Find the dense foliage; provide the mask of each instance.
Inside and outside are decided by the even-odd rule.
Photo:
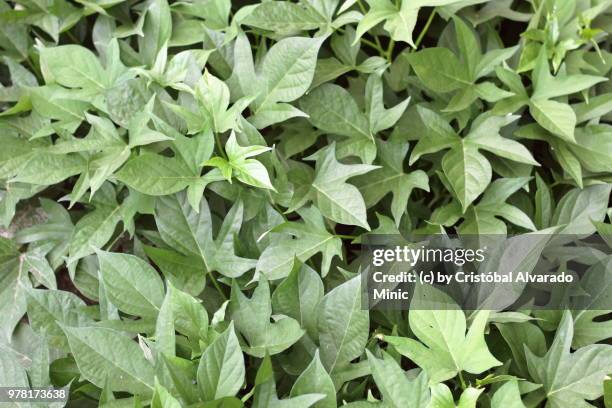
[[[244,2],[225,0],[0,0],[0,217],[5,228],[0,243],[0,386],[70,387],[71,406],[318,407],[496,408],[604,406],[604,389],[612,390],[606,379],[612,371],[612,323],[605,311],[504,312],[499,310],[465,313],[461,310],[368,311],[362,307],[357,251],[365,233],[403,234],[448,232],[505,234],[544,230],[569,234],[610,233],[608,202],[612,186],[612,90],[609,80],[612,62],[608,32],[612,31],[612,0],[320,0]],[[610,296],[610,279],[598,285]]]

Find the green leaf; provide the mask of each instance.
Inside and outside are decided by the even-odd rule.
[[[603,221],[607,207],[607,198],[610,194],[612,187],[609,185],[596,185],[587,187],[583,190],[579,189],[575,189],[571,190],[564,195],[559,202],[553,215],[552,222],[553,225],[566,225],[558,234],[590,234],[595,231],[595,227],[591,221]]]
[[[120,210],[120,206],[110,206],[102,205],[87,214],[76,223],[74,231],[70,239],[69,250],[69,258],[66,264],[70,265],[77,260],[93,253],[107,243],[114,233],[115,229],[121,218]]]
[[[553,342],[544,356],[540,357],[527,348],[525,350],[529,372],[534,381],[542,384],[546,395],[548,405],[552,408],[558,408],[570,406],[581,407],[586,407],[590,405],[584,400],[593,400],[603,395],[602,383],[612,368],[612,354],[610,345],[599,344],[583,347],[571,354],[570,349],[573,336],[573,325],[571,313],[567,310],[563,316]]]
[[[169,356],[175,356],[176,351],[175,330],[175,323],[173,306],[172,291],[169,289],[166,294],[159,310],[155,326],[155,349],[158,355],[165,354]]]
[[[240,276],[256,265],[254,260],[239,257],[235,253],[234,236],[239,230],[242,222],[243,208],[242,202],[237,202],[226,216],[217,236],[213,241],[212,232],[212,220],[207,201],[203,198],[200,203],[199,211],[194,210],[188,202],[185,194],[180,193],[170,196],[161,197],[157,202],[155,213],[155,220],[162,239],[169,245],[185,255],[195,256],[201,259],[205,266],[207,271],[215,270],[229,277],[235,277]]]
[[[309,408],[319,401],[325,398],[325,395],[318,393],[301,395],[285,399],[278,399],[277,390],[272,367],[270,357],[266,356],[259,369],[255,381],[255,391],[254,400],[252,404],[252,408],[283,408],[287,407],[296,408]]]
[[[276,315],[271,323],[272,310],[269,283],[265,280],[261,280],[250,299],[244,295],[236,284],[233,285],[229,307],[229,311],[238,331],[245,337],[248,343],[243,349],[246,353],[260,358],[266,355],[273,355],[284,351],[300,339],[304,333],[297,321],[292,318],[282,315]]]
[[[297,320],[302,328],[312,337],[316,337],[317,331],[316,311],[319,303],[323,296],[324,292],[323,283],[317,273],[311,268],[305,264],[298,262],[294,262],[293,268],[290,273],[278,286],[272,295],[272,307],[274,312],[283,314]]]
[[[367,220],[365,204],[362,195],[356,187],[346,182],[348,178],[367,173],[378,167],[365,164],[346,165],[336,161],[335,144],[331,145],[318,152],[314,180],[312,184],[312,189],[315,203],[325,217],[337,222],[344,224],[360,226],[368,230],[370,229]]]
[[[295,397],[302,395],[313,394],[324,394],[325,397],[314,404],[311,408],[336,408],[336,392],[334,384],[332,380],[320,361],[318,350],[313,359],[308,366],[297,379],[291,389],[290,396]]]
[[[169,284],[168,289],[171,295],[170,299],[172,306],[172,314],[176,331],[186,336],[193,345],[197,345],[199,341],[207,338],[208,326],[209,319],[206,310],[202,305],[199,300]]]
[[[145,253],[159,268],[167,280],[175,287],[179,289],[195,296],[200,294],[206,285],[205,268],[201,259],[195,256],[185,256],[178,252],[166,249],[144,246]]]
[[[480,115],[473,121],[472,126],[466,137],[460,138],[446,121],[436,113],[425,108],[418,107],[419,116],[426,130],[425,136],[420,139],[413,151],[410,158],[410,164],[414,163],[421,155],[433,153],[443,149],[451,148],[442,158],[442,167],[445,177],[444,183],[461,204],[464,213],[469,206],[487,187],[491,181],[493,172],[489,160],[478,151],[483,149],[505,158],[516,161],[534,165],[538,164],[527,149],[517,142],[499,135],[500,129],[518,118],[514,116],[501,117],[486,113]]]
[[[323,217],[313,206],[297,210],[304,222],[284,222],[271,230],[271,235],[274,239],[270,245],[265,248],[257,262],[256,270],[272,280],[282,278],[288,275],[294,264],[294,259],[305,262],[320,251],[323,256],[321,270],[323,277],[328,273],[332,259],[336,256],[341,256],[341,239],[337,237],[326,229]]]
[[[371,146],[371,150],[375,151],[373,136],[370,131],[370,125],[367,117],[360,109],[351,95],[343,88],[334,84],[323,84],[300,100],[300,108],[308,114],[308,120],[316,127],[327,133],[335,134],[347,137],[352,141],[360,141]],[[374,158],[375,154],[369,150],[363,153],[350,150],[352,155],[357,155],[365,162],[371,162]]]
[[[609,408],[612,404],[612,383],[609,378],[605,380],[604,381],[604,403],[606,408]]]
[[[445,384],[441,383],[432,387],[432,399],[429,408],[476,408],[476,404],[479,397],[483,390],[471,387],[466,388],[462,393],[458,402],[456,404],[450,389]]]
[[[399,224],[402,216],[407,210],[408,202],[413,189],[418,188],[429,192],[429,181],[425,172],[418,170],[408,173],[404,173],[404,159],[408,151],[408,145],[395,141],[378,141],[377,146],[379,151],[376,163],[382,167],[356,179],[356,184],[363,195],[366,207],[370,208],[381,200],[390,192],[393,196],[390,209],[397,227]]]
[[[467,67],[461,64],[457,58],[448,48],[427,48],[412,54],[409,58],[410,64],[419,78],[425,86],[435,92],[444,93],[450,92],[471,85],[468,75]]]
[[[412,34],[418,17],[418,13],[421,7],[434,6],[441,6],[458,2],[460,0],[432,0],[402,1],[399,7],[386,0],[371,0],[367,3],[371,6],[367,13],[359,23],[357,30],[356,41],[365,33],[379,23],[386,20],[384,27],[391,35],[394,40],[408,42],[413,48],[415,45],[412,38]]]
[[[507,323],[501,324],[497,323],[496,325],[504,339],[508,345],[512,354],[513,360],[513,365],[517,367],[518,373],[525,378],[529,375],[527,365],[526,357],[524,349],[528,348],[538,355],[543,355],[546,350],[546,341],[542,330],[537,326],[529,322],[521,323]]]
[[[492,170],[488,160],[473,147],[465,143],[461,143],[458,147],[451,149],[443,158],[442,163],[442,167],[452,188],[452,191],[460,202],[464,211],[486,188],[490,182],[492,177]]]
[[[493,395],[491,402],[491,407],[494,408],[527,408],[522,401],[520,392],[517,380],[514,381],[510,381],[506,383],[497,390]]]
[[[155,385],[155,390],[151,404],[151,408],[180,408],[181,406],[179,401],[172,396],[172,394],[166,389],[156,380]]]
[[[29,383],[26,370],[22,366],[16,353],[7,351],[7,348],[3,343],[2,348],[2,352],[0,355],[0,365],[2,366],[2,370],[0,370],[0,386],[7,387],[22,387],[29,388]]]
[[[409,316],[410,327],[421,342],[408,338],[393,336],[383,336],[384,340],[395,347],[398,352],[414,361],[427,372],[431,385],[453,378],[463,370],[473,374],[479,374],[491,368],[501,364],[490,352],[484,339],[484,331],[488,316],[488,311],[481,311],[476,314],[466,334],[466,319],[463,312],[448,295],[435,288],[418,285],[415,290],[415,295],[411,304],[411,312]],[[436,308],[418,302],[434,302],[444,306]]]
[[[262,63],[263,93],[256,101],[259,107],[271,102],[290,102],[303,95],[308,88],[314,74],[317,54],[324,38],[312,38],[295,37],[282,40],[275,44],[266,55]]]
[[[257,96],[254,102],[253,116],[249,119],[256,122],[259,114],[280,102],[291,102],[303,95],[308,89],[313,79],[316,65],[316,58],[324,37],[311,38],[305,37],[289,37],[278,42],[270,49],[263,60],[260,74],[257,83],[247,85],[248,89],[252,89]],[[298,110],[294,110],[292,115],[283,115],[274,121],[285,120],[300,114]],[[266,120],[267,124],[272,121]]]
[[[371,74],[368,78],[365,91],[366,107],[370,129],[370,134],[374,134],[391,127],[397,122],[406,109],[410,100],[410,97],[399,103],[392,108],[386,109],[383,102],[383,82],[381,76],[376,74]]]
[[[184,189],[191,183],[198,179],[198,175],[194,174],[188,166],[183,161],[176,158],[170,158],[151,153],[146,153],[131,159],[116,173],[117,179],[138,191],[145,194],[159,196],[172,194]]]
[[[607,276],[608,268],[611,266],[608,258],[605,258],[596,263],[587,270],[581,280],[581,285],[586,293],[584,298],[578,298],[575,309],[573,312],[574,322],[574,336],[572,340],[572,347],[576,349],[600,342],[610,337],[612,326],[612,321],[601,321],[602,317],[607,313],[606,297],[611,289],[611,283]]]
[[[154,368],[146,358],[136,342],[117,331],[105,328],[85,327],[80,328],[63,326],[70,348],[80,372],[90,382],[101,388],[106,385],[113,391],[124,391],[144,395],[149,395],[153,394],[154,379]]]
[[[215,339],[213,343],[207,347],[200,360],[197,377],[202,396],[205,401],[209,401],[227,397],[234,396],[240,389],[244,381],[245,372],[244,361],[238,340],[234,332],[233,324],[231,324],[225,332]]]
[[[138,38],[139,49],[145,64],[152,66],[158,53],[169,40],[172,32],[172,21],[170,8],[167,0],[152,0],[146,4],[146,14],[143,27],[143,36]]]
[[[67,325],[75,327],[84,326],[93,322],[84,313],[85,302],[71,292],[54,290],[30,289],[26,292],[27,296],[27,311],[31,326],[37,332],[44,333],[50,345],[54,347],[66,349],[68,348],[67,340],[60,326],[61,325]]]
[[[22,168],[12,180],[14,182],[19,182],[42,185],[50,185],[58,183],[69,177],[80,173],[86,170],[86,162],[82,156],[74,154],[54,154],[43,151],[35,153],[26,167]]]
[[[555,76],[550,75],[549,65],[546,53],[544,47],[542,47],[537,58],[533,73],[534,91],[532,95],[532,99],[548,99],[565,95],[576,93],[589,88],[600,82],[608,80],[608,78],[577,74],[571,75],[559,74]]]
[[[0,273],[2,284],[0,287],[0,311],[4,315],[0,325],[0,333],[5,343],[10,342],[13,331],[23,316],[26,311],[26,299],[24,289],[30,286],[29,281],[23,268],[23,264],[20,258],[20,254],[14,242],[4,237],[0,237]]]
[[[273,1],[259,4],[242,22],[243,24],[280,33],[285,33],[289,34],[301,31],[317,29],[321,26],[326,24],[326,20],[312,8],[286,1]]]
[[[326,369],[333,375],[348,366],[352,360],[362,355],[367,341],[369,328],[369,312],[362,308],[361,277],[356,277],[338,286],[325,295],[318,308],[318,321],[319,341],[321,360]]]
[[[430,398],[430,394],[427,384],[428,380],[426,375],[423,371],[416,379],[409,380],[406,376],[406,374],[396,361],[387,353],[383,352],[383,359],[378,359],[367,350],[368,359],[375,382],[383,397],[383,402],[386,406],[393,407],[407,407],[424,408],[429,406]]]
[[[574,129],[576,125],[576,117],[574,112],[568,105],[551,100],[541,99],[532,99],[529,104],[530,108],[530,112],[538,123],[547,130],[563,139],[571,142],[575,142],[574,133]]]
[[[156,317],[164,299],[164,290],[163,283],[157,272],[146,262],[135,256],[124,254],[99,251],[97,255],[99,260],[101,273],[109,300],[122,311],[131,315],[147,317]]]
[[[526,147],[516,141],[499,135],[500,129],[518,119],[517,115],[504,117],[483,115],[478,117],[470,130],[470,132],[466,139],[481,149],[486,150],[501,157],[518,162],[539,166],[538,162],[534,159],[532,155]]]
[[[107,75],[98,59],[91,51],[84,47],[77,45],[61,45],[63,46],[42,48],[40,52],[40,59],[41,69],[47,83],[56,83],[71,88],[82,88],[89,91],[100,92],[104,90],[108,85]]]

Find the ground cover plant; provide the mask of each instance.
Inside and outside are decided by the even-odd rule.
[[[612,324],[606,311],[484,311],[469,314],[451,306],[442,310],[369,311],[362,307],[357,251],[367,232],[409,235],[415,233],[508,234],[544,231],[571,234],[610,233],[612,170],[612,57],[608,32],[612,31],[612,0],[317,0],[248,2],[224,0],[14,0],[0,0],[0,220],[4,226],[0,243],[0,387],[69,387],[69,406],[138,407],[305,407],[512,408],[528,407],[577,408],[612,404],[612,345]],[[594,283],[610,296],[610,279]]]

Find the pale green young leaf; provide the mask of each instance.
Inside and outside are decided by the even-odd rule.
[[[410,338],[391,336],[383,336],[384,341],[394,346],[398,352],[414,361],[427,372],[430,384],[435,384],[452,378],[462,371],[478,374],[501,364],[489,351],[484,335],[484,331],[489,311],[481,311],[476,314],[466,334],[466,319],[464,313],[454,301],[438,289],[418,285],[409,317],[410,327],[421,342]],[[431,308],[437,302],[438,308]],[[418,302],[426,302],[420,306]]]

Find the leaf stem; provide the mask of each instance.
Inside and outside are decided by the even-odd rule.
[[[377,35],[371,35],[374,37],[375,43],[368,41],[369,42],[363,41],[366,44],[371,46],[379,51],[381,57],[385,57],[386,53]],[[366,8],[361,0],[357,0],[357,3],[362,13],[365,15],[367,12]]]
[[[30,57],[28,56],[25,61],[28,64],[31,69],[33,73],[40,82],[42,84],[44,84],[44,78],[43,78],[41,73],[37,70]]]
[[[395,41],[392,39],[391,38],[386,52],[386,57],[388,62],[391,63],[392,61],[392,56],[395,44]]]
[[[354,240],[355,239],[359,237],[357,236],[351,235],[339,234],[334,234],[337,238],[348,239]]]
[[[227,156],[225,152],[222,144],[220,139],[220,135],[216,132],[212,132],[214,133],[215,141],[217,148],[219,151],[223,159],[227,160]]]
[[[385,51],[373,42],[363,37],[360,37],[359,40],[365,45],[367,45],[372,48],[376,50],[380,53],[383,54],[384,52]],[[345,30],[341,27],[340,27],[335,30],[343,34],[345,33]]]
[[[385,52],[382,48],[382,47],[371,41],[362,37],[360,40],[363,44],[367,45],[376,50],[382,55],[386,54],[385,53]]]
[[[357,0],[357,3],[359,7],[363,14],[366,14],[367,12],[367,11],[361,0]]]
[[[242,402],[245,403],[253,396],[255,389],[255,387],[253,387],[248,393],[244,395],[241,399]]]
[[[207,273],[213,285],[225,301],[229,299],[227,297],[219,285],[217,281],[211,271],[207,269]]]
[[[266,190],[267,195],[270,201],[269,202],[272,207],[282,216],[285,221],[287,221],[287,218],[284,212],[275,202],[270,191],[271,190]]]
[[[68,37],[76,44],[80,44],[82,42],[75,37],[73,33],[72,33],[68,30],[65,32]]]
[[[459,371],[459,377],[462,389],[465,390],[467,387],[461,371]]]
[[[123,236],[125,231],[123,231],[114,238],[107,246],[105,250],[106,251],[111,251],[114,246]]]
[[[414,49],[417,49],[421,43],[425,36],[436,14],[436,8],[433,8],[424,27],[421,31],[415,43],[415,45]]]

